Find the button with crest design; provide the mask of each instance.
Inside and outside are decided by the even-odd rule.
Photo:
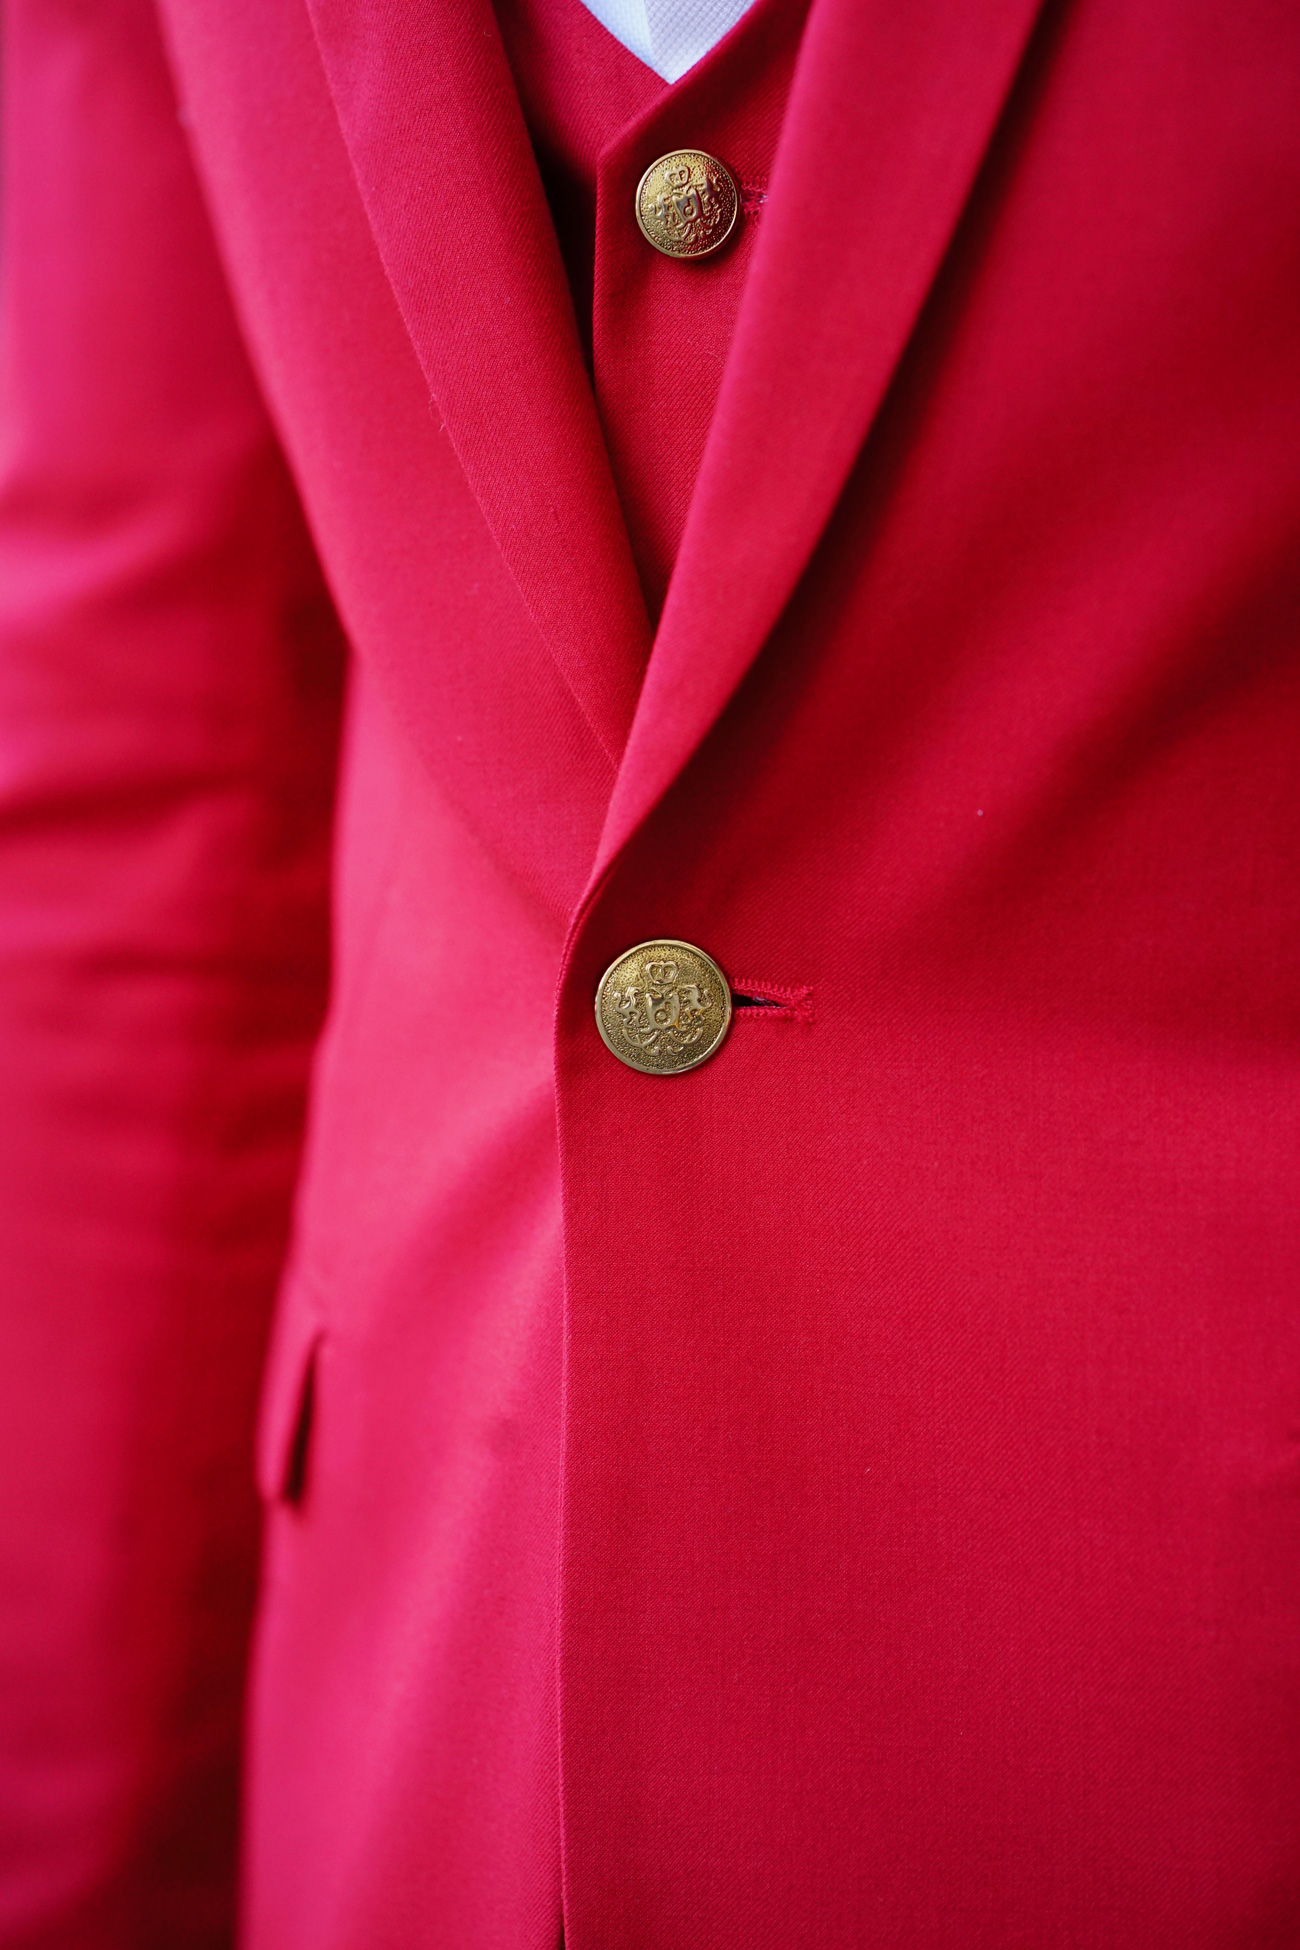
[[[718,250],[731,235],[739,216],[740,198],[736,181],[729,169],[716,158],[702,151],[684,150],[663,155],[649,166],[638,185],[635,202],[636,219],[645,238],[656,250],[676,259],[700,259]]]
[[[701,949],[680,940],[663,939],[644,942],[622,953],[602,975],[596,998],[596,1020],[600,1034],[610,1051],[627,1066],[651,1075],[675,1075],[699,1066],[718,1050],[731,1022],[732,1006],[730,988],[719,966]]]

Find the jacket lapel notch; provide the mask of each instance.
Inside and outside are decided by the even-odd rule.
[[[650,626],[581,353],[564,268],[489,0],[307,0],[340,125],[377,247],[448,437],[529,610],[604,749],[616,765],[622,752],[650,645]]]
[[[595,865],[593,884],[702,741],[777,621],[818,542],[874,418],[947,248],[1025,51],[1042,0],[930,0],[928,5],[898,7],[889,0],[815,0],[801,47],[763,220],[693,501]]]

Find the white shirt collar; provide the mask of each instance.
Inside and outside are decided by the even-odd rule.
[[[708,52],[746,11],[752,0],[582,0],[590,12],[625,47],[669,83],[676,80]]]

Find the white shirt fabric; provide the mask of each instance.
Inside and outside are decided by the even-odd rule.
[[[752,0],[582,0],[590,12],[625,47],[669,83],[676,80],[708,52],[743,15]]]

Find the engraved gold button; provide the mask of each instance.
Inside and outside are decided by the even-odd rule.
[[[610,1051],[629,1067],[653,1075],[674,1075],[697,1067],[715,1053],[727,1033],[732,1013],[731,993],[725,975],[708,954],[685,942],[669,939],[644,942],[620,955],[602,975],[596,998],[596,1019],[600,1034]]]
[[[660,252],[678,259],[700,258],[715,252],[728,240],[738,219],[740,200],[736,181],[725,164],[703,151],[685,150],[663,155],[649,166],[638,185],[635,202],[636,219],[645,238]]]

